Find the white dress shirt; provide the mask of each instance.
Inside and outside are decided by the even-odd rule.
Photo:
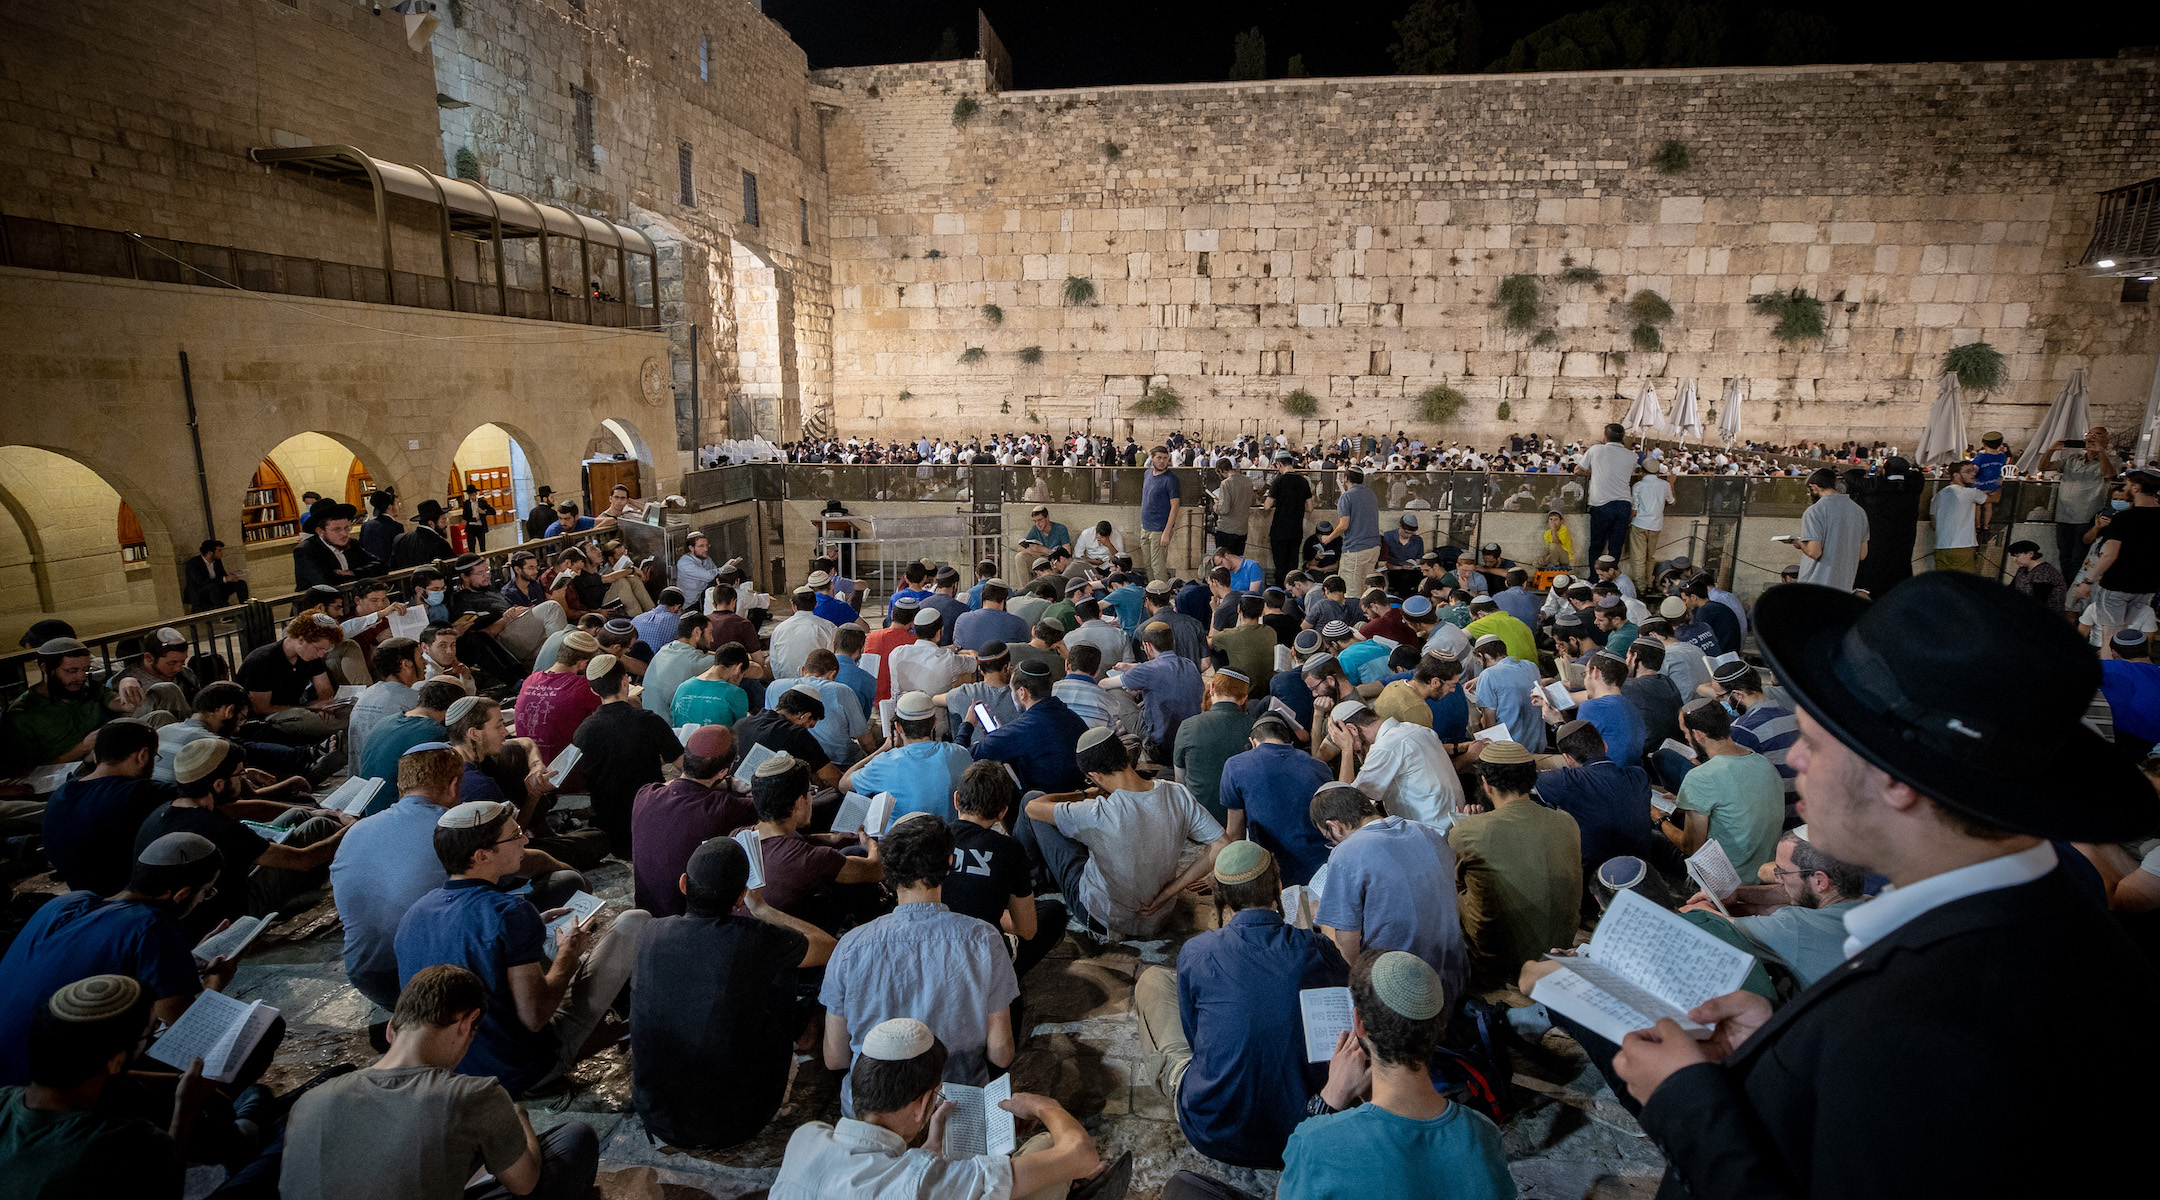
[[[1355,787],[1380,803],[1385,814],[1443,828],[1452,823],[1463,801],[1462,787],[1450,760],[1432,729],[1387,718],[1382,722],[1355,780]]]
[[[800,677],[806,656],[815,649],[831,649],[836,639],[836,626],[831,622],[808,611],[797,611],[774,627],[770,639],[768,662],[774,678]]]
[[[890,674],[892,696],[898,697],[909,691],[921,691],[933,695],[948,691],[957,678],[974,670],[973,661],[954,648],[938,646],[933,642],[919,638],[914,642],[894,648],[888,655],[886,667]]]
[[[1848,912],[1845,918],[1847,934],[1843,949],[1848,960],[1931,909],[1982,892],[2017,886],[2039,878],[2058,866],[2058,857],[2052,844],[2044,841],[2030,849],[1962,867],[1887,891],[1872,901]]]
[[[799,1127],[789,1139],[782,1164],[770,1192],[772,1200],[1007,1200],[1012,1194],[1011,1156],[987,1155],[951,1162],[924,1148],[909,1149],[898,1135],[882,1127],[843,1117],[835,1126],[813,1121]]]

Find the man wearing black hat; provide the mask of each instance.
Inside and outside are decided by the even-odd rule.
[[[200,543],[198,556],[188,560],[185,571],[183,598],[192,612],[227,606],[235,596],[244,603],[249,597],[246,579],[231,574],[222,560],[223,541],[207,539]]]
[[[399,519],[399,500],[394,489],[385,488],[370,492],[367,498],[374,515],[362,525],[359,536],[361,547],[379,562],[390,562],[395,552],[395,540],[405,532],[405,527]]]
[[[1668,1156],[1667,1194],[1836,1197],[2134,1195],[2150,1185],[2134,1155],[2062,1152],[2091,1142],[2092,1115],[2143,1112],[2160,1053],[2151,1038],[2131,1038],[2095,1062],[2088,1027],[2060,1015],[2060,981],[2078,978],[2082,1012],[2147,1013],[2160,1001],[2160,974],[2058,866],[2055,838],[2102,843],[2144,837],[2160,827],[2160,800],[2138,771],[2080,723],[2101,671],[2061,620],[2000,585],[1954,571],[1926,572],[1872,603],[1808,584],[1772,589],[1759,605],[1759,643],[1773,673],[1800,705],[1800,741],[1791,752],[1811,844],[1833,858],[1888,877],[1897,888],[1847,914],[1846,962],[1773,1015],[1765,1000],[1734,992],[1690,1013],[1717,1030],[1700,1043],[1669,1022],[1627,1035],[1613,1067],[1644,1105],[1640,1123]],[[1987,693],[1968,684],[1979,669],[2020,685]]]
[[[462,524],[465,529],[468,550],[475,552],[484,550],[488,519],[497,513],[490,501],[481,495],[477,486],[469,483],[464,487],[462,498],[459,502]]]
[[[307,535],[293,548],[294,586],[300,590],[319,585],[343,586],[378,570],[380,564],[353,539],[352,521],[358,511],[353,507],[328,498],[314,503],[299,524],[302,533]]]
[[[548,527],[556,522],[557,516],[551,498],[553,493],[551,487],[541,486],[535,491],[535,504],[524,519],[526,540],[535,541],[545,537]]]
[[[455,551],[440,529],[446,511],[441,503],[431,498],[419,502],[414,513],[414,526],[394,541],[390,564],[393,571],[453,557]]]

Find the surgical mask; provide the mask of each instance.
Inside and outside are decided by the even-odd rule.
[[[430,589],[427,593],[428,602],[432,604],[439,604],[443,602],[445,595],[445,590],[438,588],[434,589]]]
[[[1741,715],[1741,709],[1733,702],[1729,700],[1722,701],[1723,708],[1732,716],[1736,716]]]
[[[2131,501],[2120,499],[2113,499],[2110,502],[2112,510],[2119,511],[2126,510],[2132,506]]]

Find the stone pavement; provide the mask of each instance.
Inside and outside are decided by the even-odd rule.
[[[1129,1010],[1133,976],[1146,963],[1173,964],[1178,943],[1214,922],[1211,904],[1187,898],[1178,933],[1157,941],[1108,944],[1098,956],[1081,956],[1071,938],[1024,980],[1028,1028],[1013,1069],[1017,1088],[1054,1096],[1094,1131],[1106,1157],[1130,1149],[1135,1157],[1134,1200],[1154,1200],[1167,1177],[1181,1169],[1210,1173],[1266,1198],[1274,1194],[1275,1174],[1213,1164],[1190,1149],[1167,1102],[1152,1087],[1132,1084],[1140,1053]],[[626,1048],[617,1046],[581,1064],[568,1091],[528,1103],[538,1128],[576,1118],[594,1126],[602,1139],[601,1191],[610,1200],[728,1200],[770,1186],[792,1128],[804,1121],[837,1119],[837,1092],[830,1074],[808,1058],[800,1059],[786,1109],[766,1132],[747,1145],[717,1153],[681,1152],[652,1143],[631,1108]],[[1575,1077],[1557,1084],[1522,1076],[1535,1090],[1530,1102],[1503,1132],[1512,1170],[1524,1196],[1545,1200],[1650,1196],[1663,1165],[1657,1151],[1640,1136],[1572,1042],[1554,1033],[1545,1045],[1576,1066]],[[244,963],[232,990],[238,998],[268,1002],[283,1012],[290,1032],[266,1082],[281,1091],[340,1061],[371,1062],[365,1033],[372,1007],[346,984],[341,963],[341,928],[327,900],[269,933]],[[612,860],[588,875],[597,893],[615,909],[628,904],[629,868]],[[217,1183],[215,1170],[197,1170],[189,1194],[199,1197]]]

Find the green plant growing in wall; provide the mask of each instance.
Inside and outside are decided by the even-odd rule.
[[[1041,363],[1043,356],[1043,349],[1038,345],[1023,347],[1017,354],[1023,363],[1030,365],[1036,365]]]
[[[1661,334],[1654,325],[1644,323],[1635,325],[1631,332],[1631,344],[1636,351],[1647,353],[1655,353],[1663,350]]]
[[[925,259],[939,259],[943,257],[941,250],[933,248],[926,251],[924,255]]]
[[[952,113],[953,126],[962,127],[980,111],[980,104],[973,96],[963,96],[956,101]]]
[[[869,98],[875,99],[880,98],[881,94],[878,84],[874,82],[866,86],[865,93]]]
[[[1556,331],[1549,329],[1540,332],[1532,340],[1532,346],[1539,348],[1547,348],[1558,343],[1559,337]]]
[[[903,389],[898,394],[896,398],[897,402],[905,402],[913,398],[913,394],[910,390]]]
[[[1105,140],[1101,145],[1102,152],[1108,161],[1117,161],[1122,155],[1124,147],[1112,141]]]
[[[1539,309],[1539,286],[1536,276],[1528,274],[1515,274],[1504,279],[1496,290],[1492,306],[1504,310],[1503,322],[1506,327],[1517,332],[1526,332],[1536,325]]]
[[[1824,338],[1826,331],[1825,307],[1822,301],[1797,288],[1790,292],[1754,297],[1750,300],[1761,312],[1776,319],[1777,323],[1771,332],[1781,342],[1794,343]]]
[[[1669,302],[1653,291],[1641,290],[1628,300],[1626,307],[1629,316],[1635,323],[1631,332],[1631,343],[1636,350],[1648,353],[1663,350],[1663,345],[1659,327],[1672,319],[1674,312]]]
[[[455,157],[455,173],[458,178],[477,181],[483,181],[477,156],[472,147],[467,146],[458,148]]]
[[[982,316],[993,325],[1000,325],[1004,318],[1004,313],[1001,307],[994,303],[985,303],[980,308]]]
[[[1943,373],[1955,376],[1962,387],[1970,391],[1991,392],[2002,386],[2006,371],[2006,360],[2004,355],[1987,342],[1976,342],[1952,348],[1943,359]]]
[[[1134,402],[1131,410],[1137,415],[1151,417],[1163,417],[1174,416],[1182,412],[1182,397],[1167,385],[1158,385],[1151,388],[1139,399]]]
[[[1289,415],[1301,418],[1309,418],[1317,414],[1319,401],[1308,391],[1300,387],[1287,395],[1281,401],[1281,409]]]
[[[1596,267],[1585,265],[1574,265],[1561,272],[1560,279],[1563,283],[1573,285],[1595,285],[1603,279],[1602,273]]]
[[[1000,405],[1000,410],[1001,414],[1009,414],[1011,410],[1009,400],[1001,400]]]
[[[1063,301],[1068,306],[1088,305],[1094,301],[1096,294],[1095,286],[1089,279],[1077,276],[1068,276],[1063,286]]]
[[[1608,354],[1611,365],[1618,367],[1626,367],[1628,360],[1628,351],[1613,351]]]
[[[1417,407],[1419,419],[1427,424],[1444,424],[1453,418],[1461,409],[1467,400],[1462,392],[1445,384],[1428,388],[1418,396]]]
[[[1498,406],[1496,414],[1498,420],[1505,421],[1509,420],[1511,416],[1511,406],[1507,401],[1502,401]]]
[[[981,363],[988,355],[983,347],[968,347],[959,355],[959,360],[962,364],[972,366]]]
[[[1650,165],[1662,175],[1676,175],[1688,171],[1691,166],[1691,155],[1685,143],[1675,139],[1668,139],[1662,143],[1649,159]]]

